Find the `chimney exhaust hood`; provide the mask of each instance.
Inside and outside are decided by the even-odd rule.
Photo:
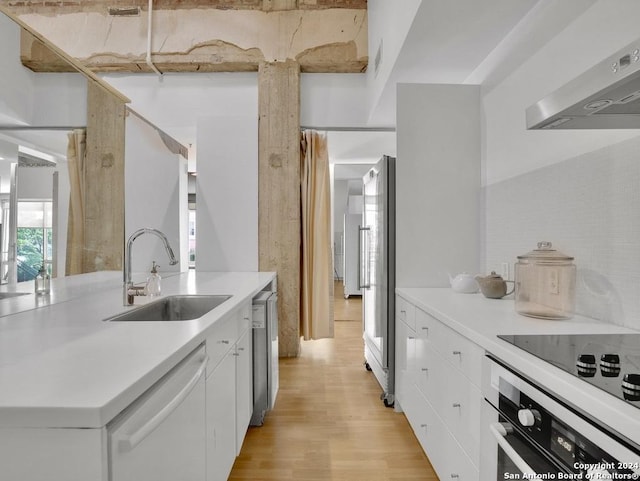
[[[640,129],[640,39],[599,63],[556,91],[538,102],[526,110],[527,129]]]

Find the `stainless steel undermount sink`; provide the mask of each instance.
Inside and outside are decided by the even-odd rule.
[[[166,297],[124,313],[105,319],[106,322],[125,321],[184,321],[196,319],[201,317],[230,298],[230,295],[175,295]]]

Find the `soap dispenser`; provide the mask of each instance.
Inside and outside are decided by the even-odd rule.
[[[35,279],[35,293],[38,295],[46,295],[50,293],[50,277],[44,265],[42,265]]]
[[[155,261],[153,261],[151,270],[150,275],[147,280],[146,287],[146,292],[147,296],[151,297],[155,297],[161,295],[161,277],[157,270],[159,266],[156,265]]]

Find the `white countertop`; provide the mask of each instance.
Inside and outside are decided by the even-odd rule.
[[[122,306],[122,272],[97,273],[53,280],[51,297],[41,299],[33,294],[0,300],[0,372],[0,427],[62,427],[97,428],[105,425],[204,340],[208,329],[220,318],[254,295],[274,279],[275,273],[211,273],[192,271],[162,278],[162,294],[224,294],[233,296],[200,319],[176,322],[102,322],[106,318],[133,308]],[[146,298],[136,298],[136,304],[148,302]]]
[[[579,316],[566,320],[549,320],[529,318],[516,313],[512,299],[487,299],[481,294],[459,294],[448,288],[399,288],[395,291],[404,298],[483,348],[539,385],[593,416],[603,423],[640,445],[640,409],[603,391],[556,367],[498,338],[497,335],[530,334],[592,334],[639,333],[637,331]]]

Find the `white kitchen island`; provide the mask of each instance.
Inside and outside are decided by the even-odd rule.
[[[211,273],[191,271],[162,278],[162,294],[224,294],[232,297],[200,318],[188,321],[162,322],[103,322],[107,318],[137,307],[122,305],[122,272],[98,273],[53,280],[50,298],[39,298],[33,294],[2,300],[0,323],[0,479],[49,480],[109,480],[106,425],[201,344],[213,341],[222,320],[227,326],[231,317],[247,322],[250,316],[251,297],[274,281],[275,273]],[[138,297],[135,304],[150,302],[145,298]],[[217,367],[210,362],[207,371]]]

